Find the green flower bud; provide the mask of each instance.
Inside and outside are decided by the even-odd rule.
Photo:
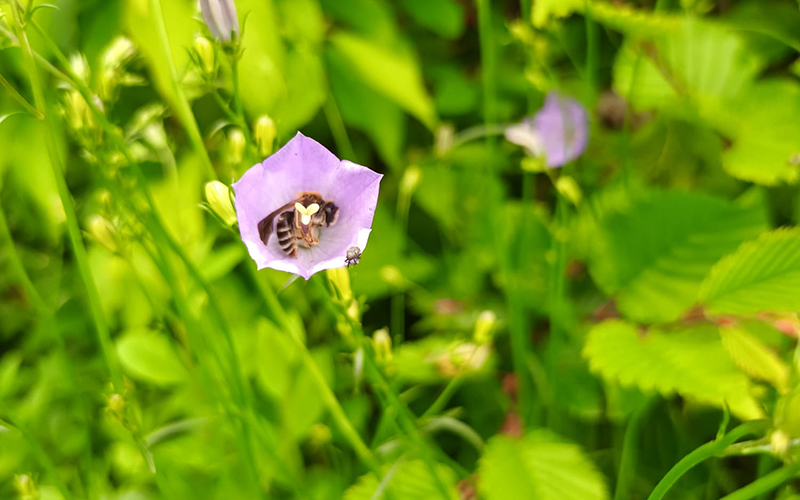
[[[71,90],[66,93],[64,107],[64,111],[70,126],[75,132],[82,132],[85,130],[94,128],[95,124],[94,117],[88,105],[82,95],[76,90]]]
[[[771,450],[774,455],[780,458],[787,458],[790,445],[790,436],[785,432],[783,430],[777,429],[770,434],[770,443],[772,450]]]
[[[574,179],[569,176],[560,176],[555,185],[559,193],[567,198],[572,204],[577,206],[580,202],[582,198],[582,191]]]
[[[246,140],[242,130],[235,128],[228,133],[228,147],[229,159],[233,165],[237,165],[242,162],[246,146]]]
[[[88,221],[87,226],[87,230],[94,240],[104,246],[109,250],[116,253],[119,249],[119,247],[116,227],[109,221],[105,218],[99,215],[93,215]]]
[[[492,335],[497,319],[495,313],[489,310],[487,310],[480,313],[475,324],[473,339],[478,345],[483,345],[488,343],[492,340]]]
[[[410,165],[404,172],[401,180],[400,189],[401,197],[407,198],[411,196],[411,195],[419,184],[421,180],[422,174],[420,168],[415,165]]]
[[[405,280],[402,274],[399,269],[394,266],[383,266],[379,272],[381,279],[387,283],[397,288],[403,288]]]
[[[255,139],[258,149],[259,155],[263,157],[267,157],[273,152],[274,142],[277,134],[277,130],[274,121],[268,116],[265,115],[258,118],[255,124]]]
[[[377,360],[380,362],[391,362],[392,358],[392,342],[387,328],[383,328],[374,332],[373,337],[373,343]]]
[[[216,56],[214,47],[210,41],[206,38],[198,35],[194,40],[194,49],[201,65],[201,69],[206,76],[211,76],[215,73],[216,67]]]
[[[108,398],[107,405],[107,410],[113,414],[118,420],[123,421],[125,417],[125,408],[126,404],[124,398],[121,394],[115,393]]]
[[[18,493],[20,500],[38,500],[40,497],[32,477],[28,474],[14,475],[14,486]]]
[[[218,181],[210,181],[205,186],[205,194],[207,202],[216,215],[226,224],[230,226],[237,222],[237,216],[231,201],[230,187]]]
[[[349,306],[353,300],[353,296],[349,273],[345,267],[326,270],[327,276],[334,290],[338,300],[343,304]]]

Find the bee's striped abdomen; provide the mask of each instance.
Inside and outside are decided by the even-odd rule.
[[[294,223],[295,215],[294,211],[288,211],[279,215],[276,222],[276,233],[279,245],[286,254],[293,257],[296,256],[297,244],[296,238],[294,232]]]

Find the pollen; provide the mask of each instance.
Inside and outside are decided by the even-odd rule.
[[[304,226],[310,224],[311,220],[311,216],[318,212],[320,207],[317,203],[313,203],[307,207],[305,207],[299,202],[295,204],[295,209],[300,213],[301,217],[301,222]]]

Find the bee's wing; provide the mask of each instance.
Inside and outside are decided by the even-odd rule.
[[[294,206],[297,200],[292,200],[292,201],[277,209],[268,215],[258,223],[258,229],[259,235],[263,243],[267,246],[269,238],[273,231],[273,223],[276,217],[281,213]]]

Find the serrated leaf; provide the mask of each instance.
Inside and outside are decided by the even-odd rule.
[[[431,470],[425,462],[414,459],[400,462],[391,467],[387,467],[380,482],[373,474],[364,475],[352,486],[345,492],[344,500],[376,500],[387,498],[386,494],[387,490],[393,498],[407,500],[445,500],[441,491],[437,485]],[[456,500],[460,497],[455,489],[456,477],[452,470],[442,464],[436,464],[437,474],[444,482],[450,493],[450,498]]]
[[[757,235],[765,227],[764,212],[755,205],[741,207],[725,200],[698,193],[668,192],[654,192],[649,194],[641,194],[627,206],[621,204],[622,210],[604,213],[592,237],[589,267],[591,274],[604,291],[616,297],[618,308],[626,317],[642,322],[673,321],[695,302],[700,285],[712,266],[724,255],[732,251],[742,242]]]
[[[116,341],[116,351],[123,369],[131,376],[139,380],[159,385],[171,385],[185,380],[187,373],[171,344],[164,335],[155,332],[144,330],[134,330],[127,333]]]
[[[800,228],[774,230],[764,234],[756,240],[745,243],[734,252],[715,265],[702,285],[700,292],[700,299],[710,312],[718,314],[742,314],[766,311],[800,311]]]
[[[578,445],[567,442],[551,432],[544,430],[538,430],[530,433],[520,440],[504,436],[497,436],[490,439],[479,465],[480,489],[487,500],[517,500],[522,499],[553,500],[605,500],[609,497],[605,479],[595,466],[585,455]]]
[[[666,394],[676,393],[721,407],[726,403],[734,414],[744,419],[755,419],[763,417],[763,412],[751,393],[751,383],[745,374],[740,371],[726,353],[715,327],[708,325],[672,333],[664,333],[653,328],[640,336],[635,326],[621,321],[609,321],[597,325],[589,332],[583,354],[588,361],[591,369],[608,379],[618,381],[624,385],[633,385],[644,391],[654,390]]]
[[[756,338],[740,328],[732,327],[720,328],[723,346],[735,363],[745,372],[752,377],[769,382],[781,393],[787,393],[790,371],[787,364]]]
[[[532,7],[532,22],[535,27],[540,28],[545,27],[552,18],[563,18],[567,17],[584,5],[585,0],[537,0]]]
[[[399,44],[391,49],[356,35],[340,32],[330,37],[332,48],[338,51],[347,61],[351,69],[365,84],[394,102],[421,121],[425,125],[432,131],[437,120],[432,100],[424,86],[420,69],[409,49],[405,45]]]

